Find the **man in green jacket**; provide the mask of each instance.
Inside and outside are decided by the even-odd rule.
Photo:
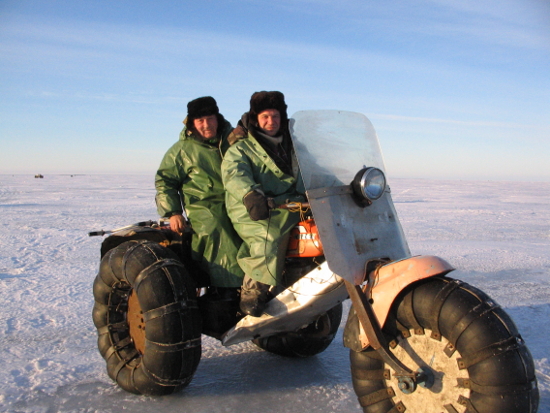
[[[228,148],[227,137],[233,129],[220,113],[215,99],[209,96],[195,99],[187,103],[188,113],[178,141],[167,151],[156,174],[155,184],[157,192],[156,201],[158,212],[161,217],[169,217],[171,229],[181,234],[188,225],[183,215],[184,208],[193,232],[191,246],[193,259],[198,262],[201,269],[209,274],[211,285],[224,294],[236,293],[237,288],[242,284],[243,274],[236,258],[241,242],[227,215],[225,203],[225,194],[220,170],[223,153]]]
[[[238,255],[238,261],[245,274],[241,291],[240,308],[244,313],[257,317],[261,315],[267,302],[271,297],[270,288],[281,284],[284,263],[290,232],[299,220],[299,213],[281,209],[273,209],[278,205],[291,201],[305,201],[305,190],[294,158],[292,143],[288,129],[287,106],[282,93],[277,91],[269,92],[264,91],[254,93],[251,98],[249,111],[242,116],[238,126],[229,137],[231,145],[225,154],[222,164],[222,176],[226,191],[226,202],[228,213],[236,231],[243,240]]]

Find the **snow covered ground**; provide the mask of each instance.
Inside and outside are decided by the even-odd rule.
[[[92,323],[92,283],[98,268],[101,237],[88,238],[88,231],[115,228],[138,221],[156,218],[152,176],[46,175],[44,179],[18,175],[0,175],[0,412],[158,412],[356,412],[360,411],[351,385],[347,350],[341,346],[341,334],[325,352],[310,359],[298,360],[282,358],[260,350],[250,343],[224,348],[214,339],[204,337],[202,359],[192,383],[179,394],[158,398],[131,395],[118,388],[107,376],[104,363],[96,348],[96,332]],[[481,288],[503,306],[516,322],[535,360],[541,395],[540,412],[550,412],[550,349],[548,321],[550,314],[550,183],[448,181],[396,179],[390,182],[396,207],[414,254],[433,254],[445,258],[458,269],[453,276]]]

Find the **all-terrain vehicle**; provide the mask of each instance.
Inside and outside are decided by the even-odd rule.
[[[394,207],[376,134],[369,120],[361,114],[341,111],[300,111],[290,119],[290,129],[308,198],[309,205],[287,205],[301,210],[304,218],[291,235],[285,273],[285,288],[270,300],[262,317],[244,317],[239,312],[237,299],[208,292],[204,279],[190,257],[187,235],[180,236],[161,223],[149,221],[114,230],[102,243],[100,269],[94,283],[95,304],[92,316],[98,332],[98,348],[106,361],[109,376],[125,390],[138,394],[159,395],[173,393],[190,382],[201,358],[201,333],[217,338],[226,346],[250,340],[265,350],[284,356],[306,357],[321,353],[333,341],[341,320],[343,301],[350,298],[352,305],[344,331],[344,345],[349,348],[353,386],[365,413],[421,412],[533,413],[537,411],[538,393],[533,360],[513,321],[489,296],[474,287],[447,276],[453,269],[449,263],[435,256],[412,256]]]

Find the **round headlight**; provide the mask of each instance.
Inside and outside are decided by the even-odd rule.
[[[358,173],[357,173],[352,183],[353,194],[365,205],[370,205],[374,201],[380,198],[384,193],[386,186],[386,181],[384,173],[380,169],[372,167],[361,169]]]

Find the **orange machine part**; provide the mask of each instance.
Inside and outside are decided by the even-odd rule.
[[[287,257],[315,257],[323,255],[323,249],[316,224],[312,218],[298,223],[293,229],[292,229],[288,246]]]

